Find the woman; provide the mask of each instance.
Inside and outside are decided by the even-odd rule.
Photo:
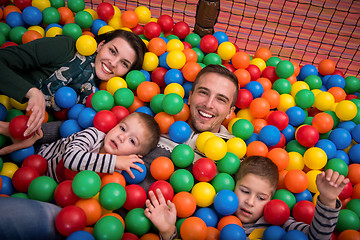
[[[51,107],[55,110],[61,110],[55,103],[53,96],[60,87],[67,86],[71,87],[78,93],[78,102],[85,103],[87,96],[94,92],[98,81],[107,81],[113,77],[118,76],[123,76],[132,69],[140,69],[142,65],[143,60],[146,49],[144,42],[135,34],[131,32],[123,30],[116,30],[98,36],[95,38],[98,44],[96,52],[90,56],[83,56],[76,51],[75,42],[73,38],[62,35],[51,38],[42,38],[23,45],[0,49],[0,82],[1,88],[0,93],[8,96],[20,102],[26,102],[28,99],[28,105],[25,111],[32,111],[28,123],[28,127],[24,134],[26,136],[30,135],[39,128],[44,119],[46,107]]]

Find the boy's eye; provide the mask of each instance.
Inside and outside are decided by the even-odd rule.
[[[260,196],[258,196],[258,199],[262,201],[265,201],[265,198]]]
[[[244,194],[249,194],[249,191],[242,189],[241,188],[241,192],[246,193]]]
[[[135,145],[135,141],[132,139],[130,139],[130,142],[134,145]]]
[[[120,126],[120,129],[123,131],[125,131],[125,128],[122,126]]]

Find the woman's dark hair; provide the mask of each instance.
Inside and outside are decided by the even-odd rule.
[[[147,51],[146,45],[140,37],[134,33],[129,31],[118,29],[120,30],[116,30],[101,34],[95,37],[95,41],[96,40],[98,44],[103,41],[106,43],[116,38],[121,38],[127,41],[134,50],[136,54],[137,57],[135,61],[131,66],[131,70],[137,69],[141,69],[142,67],[143,62],[144,58],[144,55]]]

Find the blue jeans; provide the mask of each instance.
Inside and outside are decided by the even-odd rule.
[[[57,231],[55,225],[55,219],[61,208],[53,204],[28,199],[5,197],[0,197],[0,239],[7,239],[11,240],[22,239],[61,239],[61,235]]]

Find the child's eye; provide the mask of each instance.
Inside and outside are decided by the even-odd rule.
[[[120,129],[123,131],[125,131],[125,128],[122,126],[120,126]]]
[[[249,191],[242,189],[241,188],[241,192],[246,193],[244,194],[249,194]]]
[[[265,201],[265,198],[260,196],[258,196],[258,199],[261,201]]]
[[[134,145],[135,145],[135,141],[132,139],[130,139],[130,142]]]

